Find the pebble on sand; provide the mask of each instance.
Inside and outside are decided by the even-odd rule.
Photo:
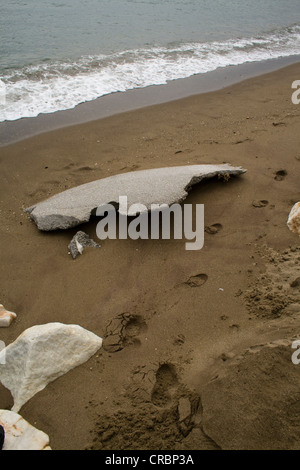
[[[2,304],[0,304],[0,327],[9,327],[13,320],[17,317],[16,313],[6,310]]]

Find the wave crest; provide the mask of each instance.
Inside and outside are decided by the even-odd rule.
[[[300,25],[293,26],[269,33],[258,37],[234,39],[222,42],[173,44],[168,47],[158,47],[130,50],[109,55],[87,56],[82,57],[77,61],[54,62],[46,61],[41,64],[24,67],[20,69],[6,70],[1,78],[6,87],[6,105],[0,104],[0,121],[15,120],[24,117],[34,117],[42,113],[50,113],[60,110],[70,109],[83,102],[90,101],[110,93],[154,85],[164,84],[171,80],[188,77],[197,74],[207,73],[221,67],[300,54]]]

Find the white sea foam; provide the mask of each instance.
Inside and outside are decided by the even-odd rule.
[[[165,47],[131,50],[109,55],[89,56],[82,57],[76,62],[69,62],[57,63],[49,62],[20,69],[6,71],[1,78],[6,86],[6,102],[0,106],[0,121],[15,120],[24,117],[34,117],[42,113],[50,113],[60,110],[70,109],[83,102],[89,101],[110,93],[154,85],[164,84],[171,80],[188,77],[195,74],[200,74],[215,70],[215,68],[300,54],[300,26],[293,27],[254,38],[244,38],[222,42],[200,43],[190,43]]]

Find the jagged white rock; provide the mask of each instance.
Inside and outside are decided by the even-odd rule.
[[[12,411],[4,410],[0,410],[0,423],[3,427],[5,431],[5,438],[4,445],[2,450],[51,450],[49,443],[49,436],[42,431],[39,430],[34,427],[25,420],[18,414]]]
[[[102,345],[102,339],[91,332],[77,325],[67,325],[60,323],[49,323],[47,324],[34,326],[26,330],[12,343],[0,351],[0,371],[0,381],[12,394],[14,401],[13,411],[18,412],[24,404],[38,392],[44,389],[46,385],[75,367],[87,361]]]
[[[297,202],[293,207],[290,212],[287,223],[288,226],[291,231],[299,235],[300,235],[300,202]]]
[[[119,203],[119,196],[127,196],[128,207],[138,203],[150,210],[153,203],[171,205],[175,203],[181,203],[187,196],[192,186],[203,180],[219,176],[226,178],[231,175],[237,176],[247,171],[240,167],[234,167],[229,164],[214,165],[210,164],[204,164],[143,170],[116,175],[81,185],[62,192],[44,201],[30,207],[25,210],[36,224],[39,230],[46,231],[71,228],[83,223],[88,222],[92,214],[98,207],[110,203]]]
[[[16,313],[6,310],[2,304],[0,304],[0,327],[9,327],[13,320],[17,317]]]

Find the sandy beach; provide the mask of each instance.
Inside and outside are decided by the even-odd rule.
[[[274,72],[249,79],[221,90],[172,101],[45,133],[0,148],[1,195],[0,200],[0,246],[1,253],[0,302],[18,315],[10,327],[0,331],[0,339],[9,345],[28,327],[53,322],[80,325],[104,339],[103,348],[87,362],[57,379],[27,402],[20,411],[23,418],[49,435],[52,449],[138,450],[269,449],[300,449],[300,366],[292,363],[292,341],[300,337],[300,285],[290,286],[300,275],[300,238],[287,228],[287,219],[293,204],[300,200],[299,174],[300,164],[299,132],[300,106],[292,103],[292,82],[300,79],[300,63]],[[184,240],[104,240],[98,250],[90,248],[74,261],[68,253],[68,245],[79,228],[96,240],[96,218],[78,228],[50,233],[41,233],[23,209],[68,188],[109,176],[137,170],[204,163],[218,164],[227,163],[247,169],[245,174],[226,182],[216,179],[197,184],[184,202],[205,205],[205,245],[200,251],[185,251]],[[0,383],[0,409],[10,409],[13,403],[10,394]],[[196,287],[187,280],[199,274],[204,281]],[[111,347],[110,336],[119,336],[119,349]]]

